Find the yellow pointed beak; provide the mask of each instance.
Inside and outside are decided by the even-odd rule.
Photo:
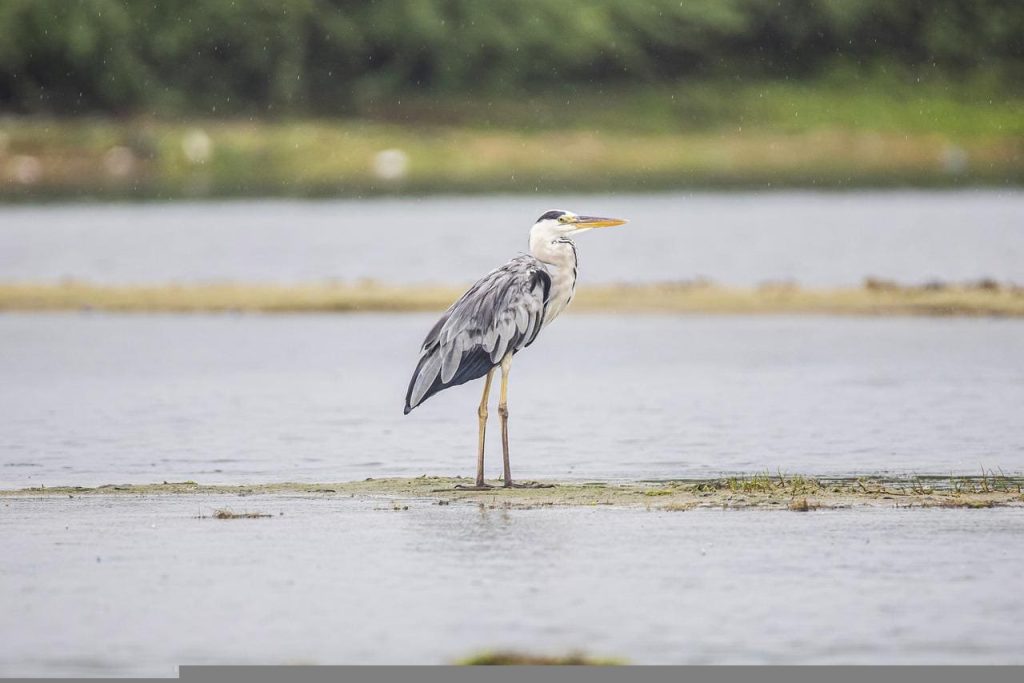
[[[577,216],[573,223],[580,228],[596,228],[611,227],[621,225],[629,222],[624,219],[587,216]]]

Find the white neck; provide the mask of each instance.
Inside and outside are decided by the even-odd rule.
[[[530,251],[533,256],[544,264],[551,278],[551,285],[545,309],[544,326],[550,324],[573,299],[577,275],[577,258],[574,244],[565,231],[554,230],[538,223],[531,232],[530,239]]]
[[[576,255],[573,241],[567,236],[558,234],[552,231],[534,229],[530,235],[530,253],[539,260],[547,264],[562,267],[576,267]]]

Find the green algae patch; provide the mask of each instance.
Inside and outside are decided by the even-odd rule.
[[[227,519],[262,519],[271,518],[274,516],[266,513],[246,511],[238,512],[225,508],[214,510],[212,515],[198,514],[197,519],[206,519],[208,518],[226,520]]]
[[[761,474],[741,477],[624,482],[547,482],[551,488],[505,489],[496,481],[493,489],[481,491],[456,488],[472,482],[468,479],[444,477],[388,478],[336,483],[300,483],[294,482],[234,485],[206,485],[191,481],[148,484],[111,484],[95,487],[59,486],[0,491],[0,497],[169,496],[209,495],[240,496],[348,497],[391,501],[390,509],[407,509],[409,501],[421,501],[439,505],[472,504],[494,508],[531,509],[546,507],[588,507],[605,506],[679,512],[702,508],[787,510],[804,512],[826,509],[861,507],[923,508],[964,508],[1024,507],[1024,477],[987,474],[974,477],[943,477],[927,476],[896,478],[868,477],[814,477]]]
[[[475,654],[454,663],[458,665],[473,666],[515,666],[519,665],[538,666],[566,665],[571,666],[617,666],[626,664],[623,660],[595,657],[577,652],[572,652],[562,655],[549,655],[507,650],[497,650]]]

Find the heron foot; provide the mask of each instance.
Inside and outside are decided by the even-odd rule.
[[[554,488],[555,484],[548,484],[530,481],[531,482],[507,482],[503,484],[504,488],[535,489],[544,488]]]
[[[472,485],[455,484],[454,489],[458,490],[475,491],[483,491],[492,490],[496,487],[485,483],[481,483]]]

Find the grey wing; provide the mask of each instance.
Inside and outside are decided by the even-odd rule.
[[[405,410],[406,414],[429,397],[446,388],[462,384],[485,375],[508,353],[514,353],[532,343],[542,327],[545,309],[551,285],[551,279],[543,265],[531,256],[520,256],[482,278],[449,308],[428,334],[421,349],[420,358],[407,390]]]

